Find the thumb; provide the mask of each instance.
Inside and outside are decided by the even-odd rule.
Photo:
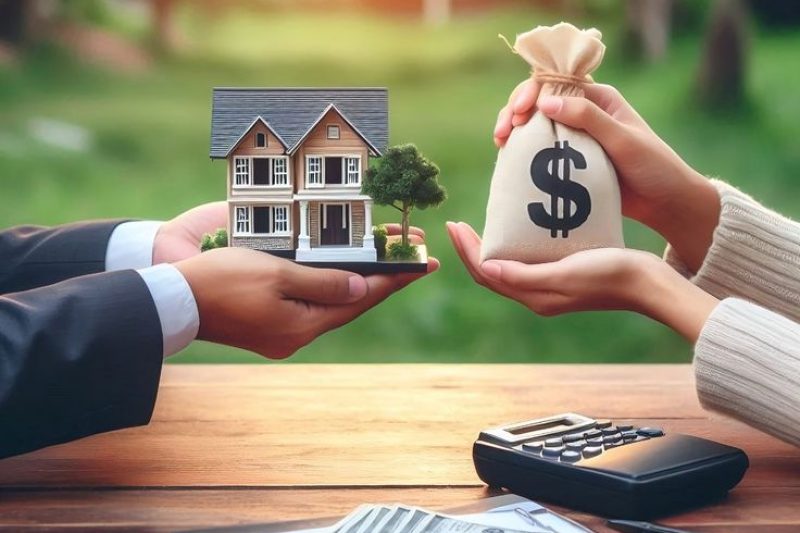
[[[362,276],[352,273],[339,270],[308,267],[290,263],[283,274],[279,288],[285,297],[295,299],[324,304],[342,304],[351,303],[362,299],[368,292],[367,282]]]
[[[607,152],[612,152],[612,146],[618,146],[625,133],[625,126],[613,118],[590,100],[580,97],[548,96],[540,97],[537,108],[547,117],[568,126],[585,131],[605,148]]]

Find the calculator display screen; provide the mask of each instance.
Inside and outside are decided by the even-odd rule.
[[[569,420],[562,419],[560,420],[552,420],[540,423],[531,424],[526,426],[507,429],[508,433],[515,435],[519,435],[553,429],[557,428],[562,429],[566,429],[573,425]]]

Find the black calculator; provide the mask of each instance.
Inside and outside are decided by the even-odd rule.
[[[749,465],[747,455],[740,449],[689,435],[666,432],[661,427],[637,427],[631,424],[591,418],[579,414],[568,413],[511,424],[482,431],[473,446],[473,459],[478,476],[490,486],[505,488],[519,495],[609,517],[646,519],[673,513],[721,498],[740,481]]]

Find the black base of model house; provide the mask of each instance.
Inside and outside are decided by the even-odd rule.
[[[267,250],[266,253],[294,261],[300,265],[318,268],[325,268],[343,270],[363,275],[378,274],[409,273],[422,273],[427,272],[427,262],[417,261],[387,261],[379,260],[375,262],[329,262],[307,261],[295,261],[295,250]]]

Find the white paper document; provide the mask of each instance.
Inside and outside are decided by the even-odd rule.
[[[362,505],[334,525],[322,528],[295,530],[290,533],[585,533],[591,530],[536,503],[519,497],[509,495],[505,497],[493,498],[486,501],[495,500],[496,506],[474,512],[458,513],[441,513],[424,509],[397,504],[393,505]]]

